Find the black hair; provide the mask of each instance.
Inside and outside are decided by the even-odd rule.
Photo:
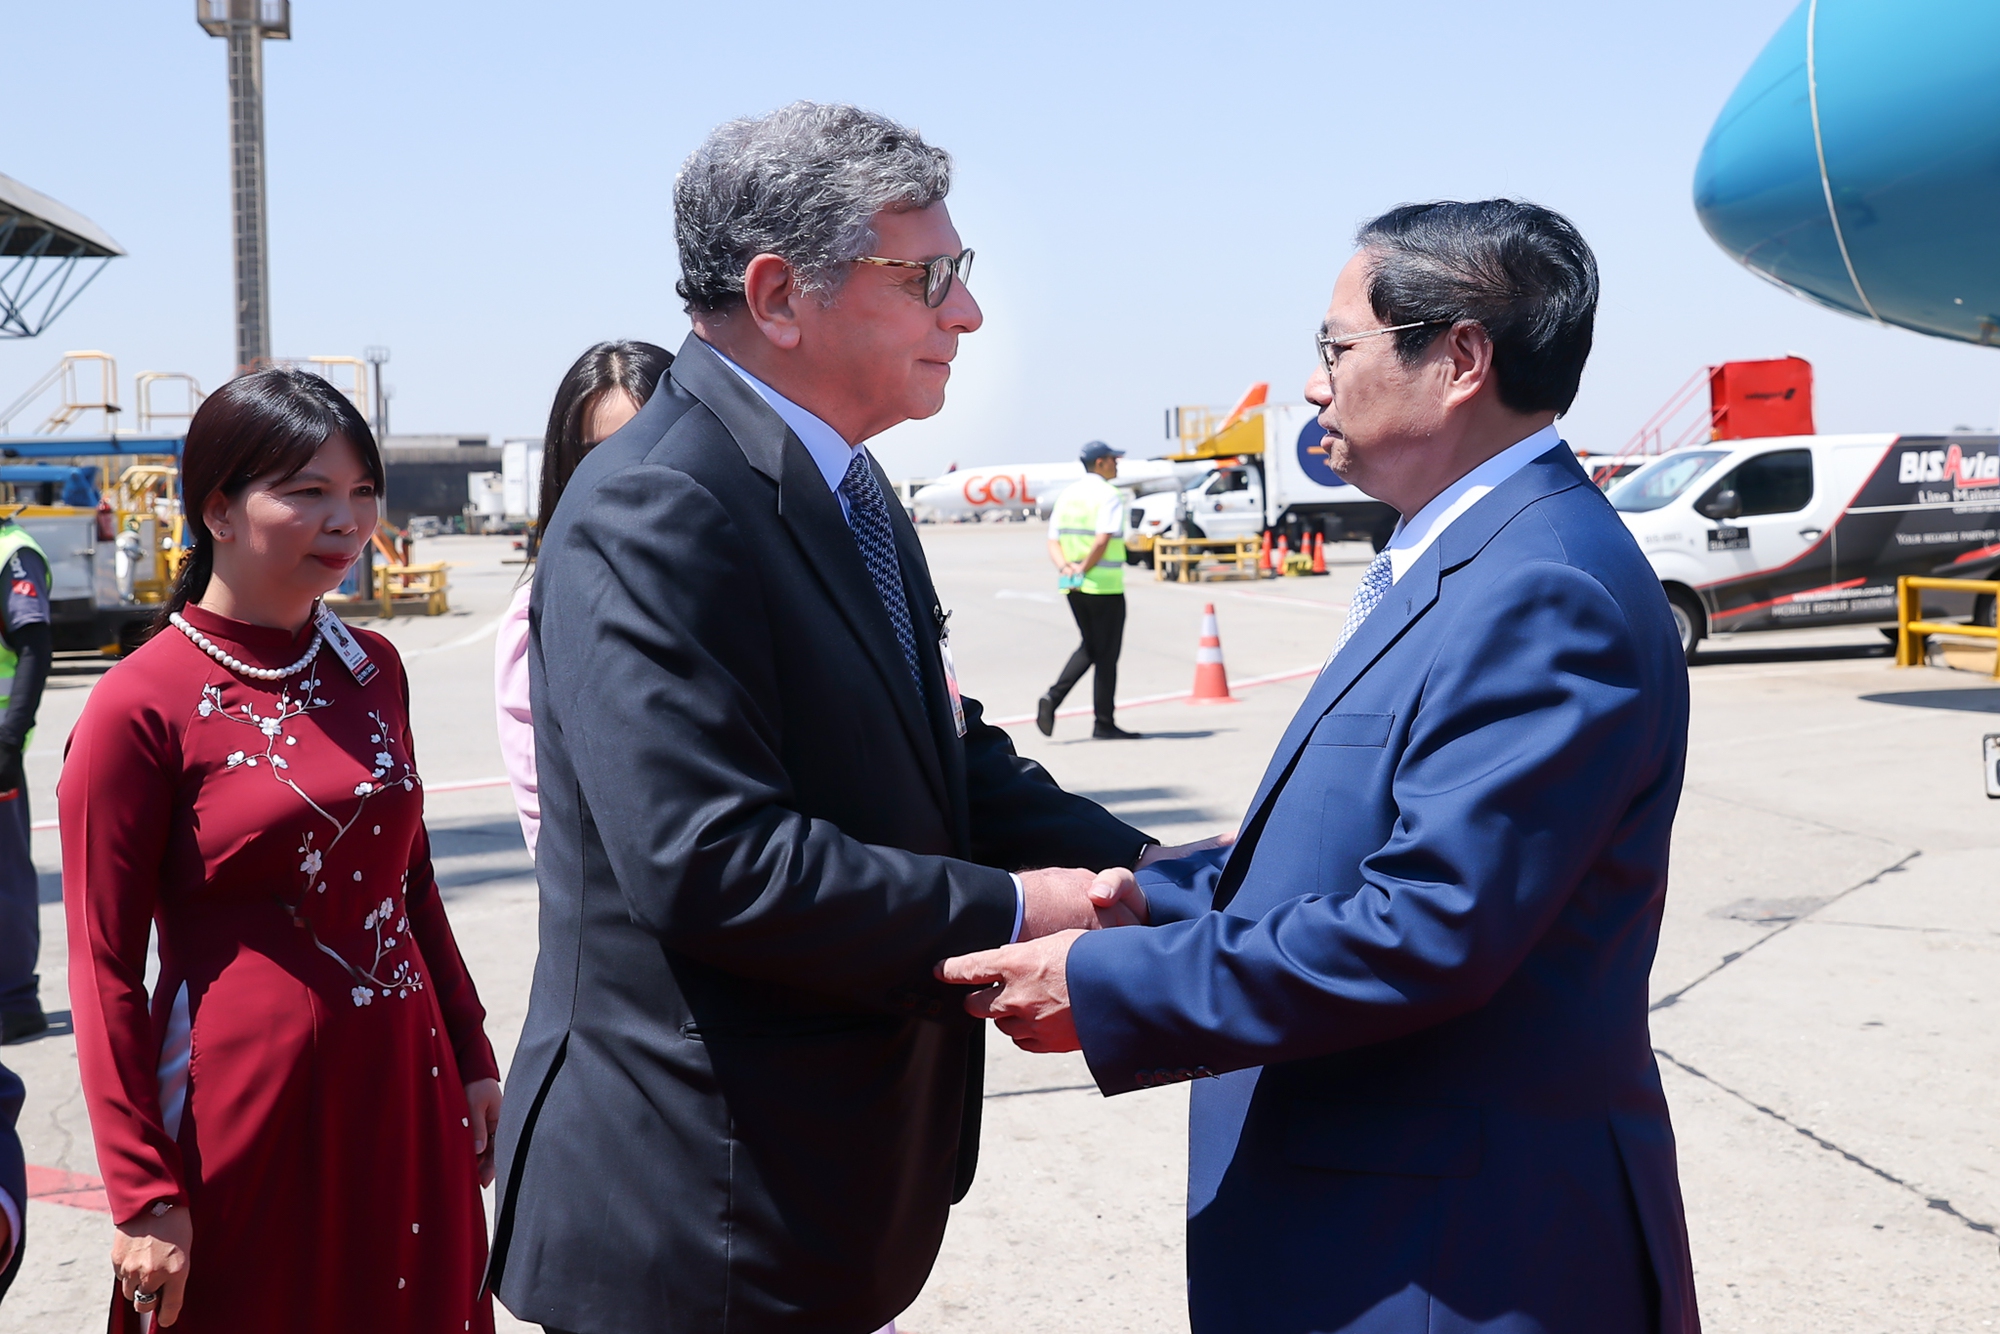
[[[256,371],[225,383],[199,406],[189,423],[180,465],[183,512],[193,544],[181,561],[175,583],[152,627],[154,632],[168,624],[170,616],[204,595],[213,570],[214,541],[203,516],[209,499],[219,492],[232,500],[253,482],[267,478],[280,482],[302,471],[329,439],[342,436],[355,448],[380,493],[386,489],[385,471],[377,443],[358,409],[326,379],[308,372],[273,368]]]
[[[590,414],[603,392],[615,388],[627,393],[637,405],[644,406],[672,364],[672,355],[657,345],[641,341],[605,341],[588,348],[571,367],[557,388],[545,434],[537,522],[537,532],[545,532],[568,480],[589,450],[598,442],[584,439]]]
[[[1362,226],[1356,243],[1370,256],[1367,294],[1375,315],[1387,326],[1423,322],[1429,326],[1394,334],[1399,357],[1412,364],[1449,325],[1467,320],[1482,325],[1494,345],[1493,364],[1501,403],[1516,412],[1569,411],[1591,348],[1599,278],[1593,254],[1573,224],[1550,209],[1525,201],[1493,199],[1473,202],[1446,201],[1398,206]]]

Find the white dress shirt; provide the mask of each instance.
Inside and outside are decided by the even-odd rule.
[[[865,446],[850,446],[835,430],[816,415],[787,398],[710,345],[704,344],[770,406],[792,431],[812,458],[851,526],[850,504],[839,489],[856,451],[865,452]],[[1025,889],[1020,877],[1009,873],[1016,890],[1017,908],[1010,944],[1019,940],[1025,916]]]
[[[1442,491],[1414,516],[1399,523],[1386,548],[1391,561],[1393,579],[1398,582],[1453,521],[1524,466],[1561,443],[1558,430],[1552,423],[1486,460]]]
[[[850,505],[840,488],[855,452],[866,453],[866,446],[851,446],[829,425],[816,415],[779,393],[712,346],[712,351],[771,407],[798,438],[815,463],[851,525]]]

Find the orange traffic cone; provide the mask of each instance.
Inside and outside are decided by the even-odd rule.
[[[1289,546],[1287,537],[1282,534],[1278,538],[1275,568],[1278,573],[1283,574],[1288,573],[1287,567],[1289,556]]]
[[[1318,575],[1327,574],[1324,553],[1324,537],[1322,532],[1314,535],[1312,573]]]
[[[1230,694],[1220,641],[1217,620],[1213,604],[1205,603],[1193,686],[1188,703],[1233,703],[1239,701]]]
[[[1271,559],[1272,547],[1271,533],[1267,529],[1263,535],[1258,564],[1259,573],[1271,571],[1272,567]]]

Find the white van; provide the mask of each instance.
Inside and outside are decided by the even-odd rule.
[[[1637,540],[1667,592],[1687,653],[1705,636],[1826,625],[1894,623],[1896,577],[1907,574],[1987,579],[2000,563],[2000,437],[1961,435],[1925,437],[1882,434],[1778,437],[1684,447],[1653,460],[1612,486],[1607,495]],[[1926,614],[1994,622],[1993,598],[1941,593],[1926,598]]]

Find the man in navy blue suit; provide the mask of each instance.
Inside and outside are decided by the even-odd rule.
[[[1500,200],[1403,206],[1368,224],[1335,287],[1310,388],[1334,470],[1405,517],[1358,587],[1335,650],[1277,749],[1233,847],[1098,879],[1100,900],[1123,899],[1151,928],[1069,933],[945,962],[945,980],[990,985],[967,1000],[1028,1050],[1082,1050],[1107,1095],[1191,1079],[1188,1295],[1194,1331],[1540,1334],[1691,1334],[1699,1325],[1670,1123],[1647,1028],[1647,981],[1661,921],[1671,827],[1682,783],[1688,710],[1685,664],[1663,592],[1631,537],[1555,432],[1588,356],[1599,280],[1590,250],[1566,219],[1535,205]]]

